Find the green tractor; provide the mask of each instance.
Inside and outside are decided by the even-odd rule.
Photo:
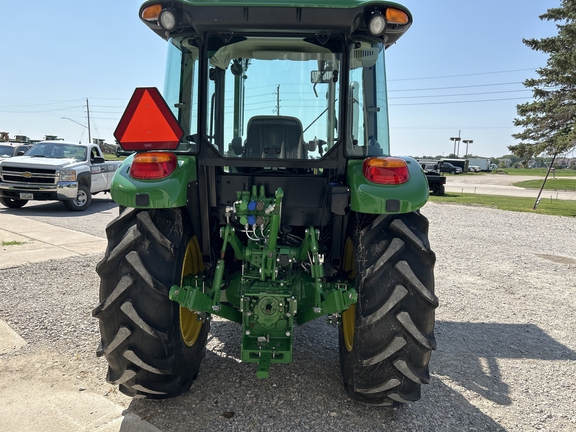
[[[168,42],[167,71],[163,94],[154,88],[137,88],[114,134],[125,152],[131,152],[115,175],[111,192],[121,211],[107,228],[108,248],[96,270],[101,278],[100,303],[92,313],[100,320],[101,344],[96,354],[105,356],[109,365],[107,379],[129,397],[166,398],[187,392],[200,371],[212,317],[217,316],[242,325],[241,361],[256,363],[256,376],[264,378],[273,372],[272,364],[292,362],[294,327],[322,317],[338,327],[341,371],[349,397],[366,405],[387,406],[419,400],[422,384],[429,382],[429,356],[435,347],[434,316],[438,301],[434,293],[435,254],[430,250],[427,219],[418,211],[428,201],[428,183],[420,164],[410,157],[390,157],[385,62],[385,50],[396,42],[412,24],[411,12],[394,2],[365,0],[260,1],[155,0],[144,3],[139,11],[142,22]]]

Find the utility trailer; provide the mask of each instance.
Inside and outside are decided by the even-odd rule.
[[[490,158],[469,158],[468,161],[468,166],[472,165],[480,167],[480,170],[484,172],[490,172],[491,170],[491,165]]]
[[[428,221],[420,212],[429,195],[425,174],[416,159],[390,156],[384,53],[409,29],[413,17],[405,7],[388,1],[288,1],[264,2],[175,0],[145,2],[140,9],[141,20],[168,43],[168,64],[164,92],[145,87],[136,89],[116,130],[115,136],[125,152],[131,152],[114,177],[111,193],[121,212],[107,227],[108,248],[97,268],[101,281],[99,302],[92,314],[99,319],[101,343],[97,353],[109,361],[107,380],[131,397],[166,398],[187,392],[200,370],[212,316],[223,317],[242,327],[241,361],[256,364],[256,376],[263,378],[274,372],[274,364],[292,362],[294,327],[322,317],[339,328],[340,367],[349,397],[367,405],[388,406],[419,400],[422,384],[429,382],[429,358],[434,347],[434,313],[439,301],[434,293],[434,256],[428,240]]]

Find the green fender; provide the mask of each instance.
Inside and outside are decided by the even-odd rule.
[[[134,157],[134,153],[126,159],[115,173],[110,190],[113,200],[121,206],[137,208],[165,208],[182,207],[186,205],[187,185],[191,182],[197,180],[196,156],[177,156],[178,162],[176,169],[169,177],[157,180],[138,180],[130,177],[129,171]]]
[[[409,170],[409,181],[400,185],[382,185],[368,181],[364,176],[362,170],[363,160],[348,160],[347,179],[350,190],[351,210],[362,213],[377,214],[397,214],[413,212],[424,206],[429,196],[429,189],[426,177],[420,165],[415,159],[408,157],[399,157],[407,162]]]

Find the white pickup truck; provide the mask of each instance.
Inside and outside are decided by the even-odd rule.
[[[0,203],[11,208],[18,208],[23,206],[30,200],[61,200],[70,211],[84,211],[90,204],[92,200],[92,195],[102,192],[109,192],[113,175],[120,165],[121,161],[105,161],[100,148],[94,144],[80,144],[57,141],[44,141],[36,144],[23,156],[14,157],[0,161]]]

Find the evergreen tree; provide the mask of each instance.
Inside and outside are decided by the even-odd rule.
[[[542,153],[553,155],[567,152],[576,147],[576,0],[562,0],[560,7],[550,9],[538,18],[544,20],[557,22],[558,35],[541,39],[523,39],[524,44],[532,49],[549,55],[546,66],[537,70],[538,78],[528,79],[524,82],[524,86],[532,89],[534,101],[517,105],[518,118],[514,119],[514,125],[522,127],[523,131],[512,136],[522,142],[507,148],[526,162],[532,157]]]

